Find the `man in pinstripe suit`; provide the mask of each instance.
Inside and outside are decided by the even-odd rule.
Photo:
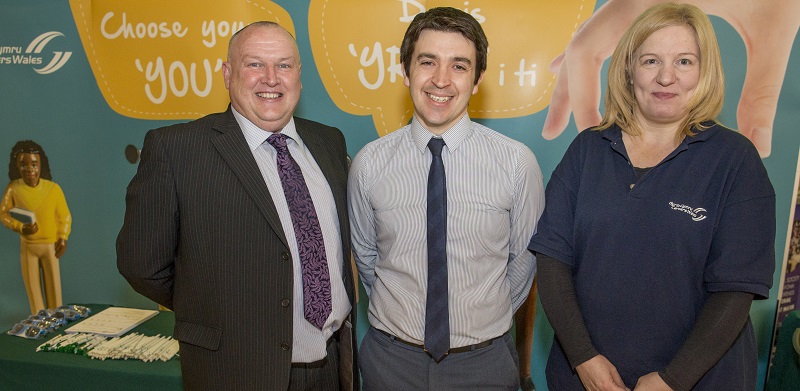
[[[232,36],[222,74],[232,102],[227,111],[189,122],[150,131],[145,138],[139,170],[128,187],[125,220],[117,241],[118,269],[136,291],[176,312],[175,336],[180,342],[180,356],[184,388],[199,390],[357,390],[359,386],[355,360],[354,315],[354,284],[350,261],[349,225],[346,208],[347,169],[345,140],[338,129],[292,116],[301,92],[299,52],[294,38],[278,24],[257,21]],[[286,135],[288,153],[302,172],[321,228],[330,280],[331,313],[318,327],[303,318],[303,283],[298,251],[298,242],[277,166],[276,149],[265,139],[274,134]]]
[[[348,189],[354,256],[369,299],[369,329],[361,344],[359,360],[365,390],[518,390],[518,358],[511,334],[512,315],[526,299],[535,273],[535,259],[526,247],[544,207],[542,175],[533,153],[525,145],[470,120],[467,110],[470,97],[477,92],[485,70],[488,43],[480,25],[471,15],[454,8],[433,8],[416,16],[407,29],[401,49],[405,85],[409,88],[415,111],[411,124],[365,146],[353,160]],[[441,178],[438,162],[442,162],[447,186],[430,186],[429,178]],[[446,264],[446,276],[434,265]],[[425,197],[442,193],[441,187],[447,187],[443,197]],[[446,242],[445,251],[433,244]]]

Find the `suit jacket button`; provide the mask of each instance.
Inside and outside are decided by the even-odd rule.
[[[290,347],[289,344],[284,343],[282,344],[281,345],[282,350],[287,351],[291,348]]]
[[[290,258],[290,256],[288,252],[283,252],[282,255],[282,259],[285,260],[289,260]]]
[[[290,303],[290,300],[288,299],[284,299],[281,301],[281,305],[284,307],[288,307]]]

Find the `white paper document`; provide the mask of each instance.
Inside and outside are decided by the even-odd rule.
[[[102,311],[87,318],[81,322],[65,330],[65,333],[91,333],[111,337],[119,336],[131,330],[142,323],[158,314],[158,310],[149,310],[119,307],[110,307]]]

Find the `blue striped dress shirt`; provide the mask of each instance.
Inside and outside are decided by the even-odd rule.
[[[544,198],[542,174],[533,153],[523,144],[472,121],[466,115],[443,135],[446,145],[442,153],[448,188],[447,234],[449,305],[451,348],[475,344],[501,335],[511,328],[513,313],[527,297],[536,269],[534,256],[526,249],[544,207]],[[411,124],[366,145],[353,160],[349,176],[348,193],[353,252],[362,282],[369,296],[368,317],[371,325],[410,342],[423,344],[427,277],[426,210],[427,178],[432,156],[426,144],[433,135],[414,117]]]

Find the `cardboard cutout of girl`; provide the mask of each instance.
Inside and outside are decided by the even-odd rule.
[[[0,204],[0,221],[8,228],[20,234],[20,256],[22,273],[32,315],[42,309],[62,306],[62,296],[59,261],[65,250],[70,232],[72,219],[62,190],[59,185],[53,182],[48,160],[41,146],[30,140],[18,141],[12,149],[9,165],[9,182]],[[30,222],[23,222],[12,216],[26,220],[14,211],[24,214],[32,211],[33,217]],[[43,299],[40,272],[44,279],[44,290],[46,298],[46,307]]]

